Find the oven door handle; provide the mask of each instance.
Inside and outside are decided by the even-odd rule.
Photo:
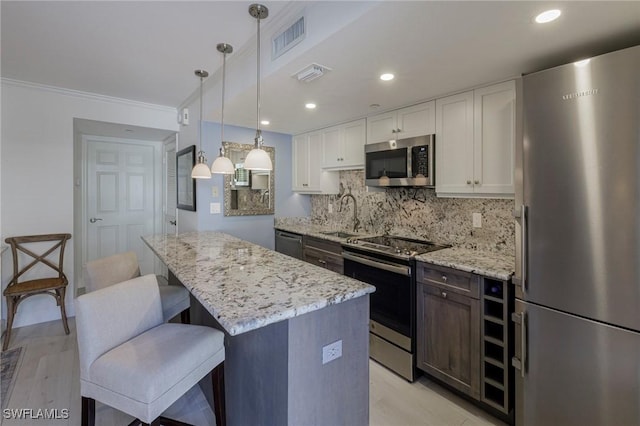
[[[343,251],[342,253],[343,259],[352,261],[376,268],[377,268],[405,276],[411,276],[409,266],[399,265],[390,264],[382,261],[361,255],[357,255]]]

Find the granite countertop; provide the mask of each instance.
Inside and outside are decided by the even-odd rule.
[[[337,232],[337,230],[326,226],[306,223],[296,223],[284,224],[281,223],[274,225],[274,228],[280,230],[314,237],[337,242],[343,242],[346,238],[324,234],[324,232]],[[349,230],[338,230],[342,232],[353,235],[359,238],[374,236],[381,234],[376,234],[357,232],[353,232]]]
[[[510,254],[475,250],[457,247],[452,247],[416,256],[416,260],[420,261],[453,268],[485,276],[502,280],[508,280],[513,274],[515,270],[515,256]]]
[[[205,231],[173,235],[156,235],[143,237],[144,241],[168,267],[171,271],[222,326],[231,336],[236,335],[329,306],[360,297],[375,291],[375,287],[304,262],[220,232]]]

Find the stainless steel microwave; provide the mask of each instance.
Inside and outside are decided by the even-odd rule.
[[[389,187],[400,186],[412,186],[435,187],[435,135],[426,135],[417,137],[393,140],[386,142],[365,145],[365,182],[367,186]]]

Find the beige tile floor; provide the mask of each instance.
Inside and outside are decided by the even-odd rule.
[[[61,322],[57,321],[19,328],[13,331],[10,347],[23,346],[22,361],[17,371],[14,387],[6,408],[28,408],[69,409],[69,418],[56,420],[21,420],[0,418],[1,425],[39,426],[80,425],[80,396],[78,355],[75,331],[75,322],[70,319],[71,334],[65,336]],[[504,424],[458,396],[423,377],[411,384],[373,361],[370,364],[370,424],[378,426],[422,425],[449,426],[500,425]],[[215,418],[200,389],[196,386],[166,411],[166,416],[200,426],[215,425]],[[133,418],[109,407],[96,403],[96,426],[127,425]]]

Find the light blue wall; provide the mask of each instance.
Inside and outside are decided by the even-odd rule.
[[[211,180],[197,180],[197,230],[218,230],[268,248],[274,249],[274,215],[242,216],[225,217],[223,213],[211,215],[209,207],[211,202],[220,202],[222,212],[224,211],[223,190],[223,175],[213,175]],[[292,136],[286,134],[262,131],[265,145],[275,147],[275,216],[282,217],[310,216],[311,209],[309,196],[292,193]],[[204,122],[202,144],[210,165],[213,161],[220,146],[220,123]],[[253,144],[256,129],[251,129],[225,125],[225,140],[231,142]],[[218,187],[218,197],[213,197],[212,192],[213,185]]]

